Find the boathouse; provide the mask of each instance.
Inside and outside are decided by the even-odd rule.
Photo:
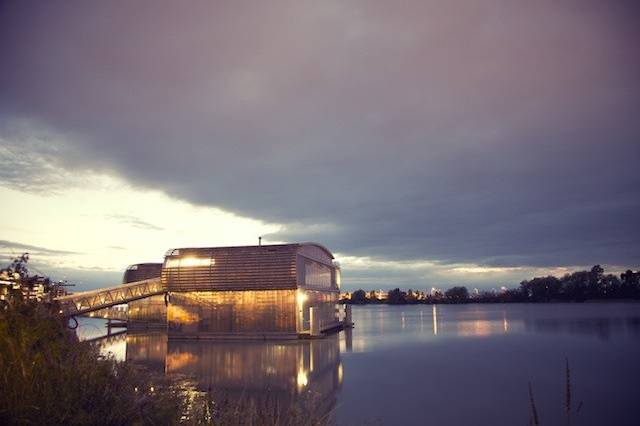
[[[124,274],[122,283],[125,284],[160,277],[163,264],[161,263],[140,263],[128,266]]]
[[[170,336],[188,338],[294,338],[309,335],[319,335],[340,325],[337,309],[340,281],[340,269],[330,251],[322,245],[314,243],[200,248],[181,248],[169,250],[166,254],[162,270],[161,282],[168,295],[166,316]]]

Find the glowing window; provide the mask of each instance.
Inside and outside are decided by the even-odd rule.
[[[206,267],[211,266],[215,264],[215,260],[211,258],[185,257],[181,258],[179,257],[167,259],[165,263],[165,267],[169,268],[182,267]]]

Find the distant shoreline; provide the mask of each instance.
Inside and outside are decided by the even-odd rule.
[[[570,301],[560,300],[544,302],[522,301],[474,301],[472,300],[464,302],[448,302],[444,301],[434,302],[417,302],[395,303],[377,302],[355,303],[345,300],[341,300],[340,302],[355,306],[378,306],[382,305],[387,306],[403,306],[426,305],[463,305],[476,304],[480,305],[493,304],[503,305],[504,304],[515,304],[519,305],[528,304],[534,305],[551,304],[593,304],[616,303],[627,303],[640,304],[640,299],[612,299],[608,300],[604,299],[589,299],[591,300],[579,301]]]

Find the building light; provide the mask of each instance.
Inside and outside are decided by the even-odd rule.
[[[177,257],[175,258],[168,258],[165,263],[165,268],[184,267],[194,267],[211,266],[215,264],[215,260],[211,258],[191,257],[187,257],[181,258]]]
[[[308,299],[308,295],[305,293],[301,291],[298,291],[296,295],[297,302],[299,306],[302,306]]]

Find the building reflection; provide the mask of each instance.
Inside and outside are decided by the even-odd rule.
[[[432,328],[434,336],[438,336],[439,332],[443,335],[453,335],[466,337],[473,336],[479,337],[509,333],[522,328],[522,321],[513,321],[508,318],[506,311],[502,311],[498,317],[495,313],[485,318],[478,318],[480,312],[469,312],[469,318],[462,317],[445,319],[444,321],[439,318],[440,314],[438,307],[435,304],[431,306],[432,312]]]
[[[180,340],[168,338],[166,332],[141,332],[130,332],[127,338],[126,361],[141,363],[154,371],[177,377],[187,377],[193,380],[198,390],[211,392],[215,396],[263,404],[266,400],[286,409],[296,406],[304,407],[307,401],[313,401],[314,415],[330,418],[336,403],[336,394],[342,383],[343,372],[340,358],[339,335],[335,334],[322,339],[287,341],[208,341]]]

